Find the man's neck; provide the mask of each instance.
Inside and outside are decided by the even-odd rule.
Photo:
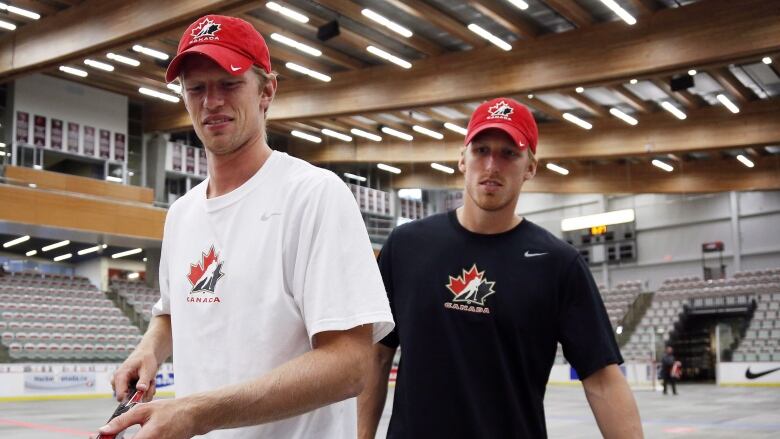
[[[467,200],[462,207],[458,208],[456,212],[457,218],[460,224],[465,228],[471,232],[481,234],[496,234],[505,232],[517,226],[524,219],[514,213],[515,206],[513,205],[497,211],[487,211],[480,208]]]
[[[209,183],[207,190],[207,198],[212,198],[227,194],[239,187],[256,174],[265,163],[273,151],[265,142],[261,141],[253,145],[246,145],[227,155],[215,155],[208,152]]]

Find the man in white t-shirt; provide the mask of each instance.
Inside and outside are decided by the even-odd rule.
[[[112,380],[118,399],[126,397],[130,383],[147,391],[147,401],[153,396],[156,370],[173,352],[177,398],[140,404],[100,429],[102,433],[113,434],[133,424],[143,425],[136,439],[187,438],[199,435],[210,438],[356,438],[356,395],[361,391],[372,345],[393,329],[393,320],[361,215],[347,186],[332,173],[271,149],[265,139],[265,117],[278,86],[263,37],[249,24],[237,18],[209,15],[198,20],[185,31],[165,80],[181,79],[183,101],[208,155],[209,177],[172,205],[166,219],[160,266],[161,300],[154,306],[152,323],[140,344],[115,374]]]

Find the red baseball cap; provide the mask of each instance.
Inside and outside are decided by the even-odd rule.
[[[482,104],[475,109],[469,122],[464,145],[468,145],[477,134],[488,129],[500,129],[507,133],[521,150],[529,147],[535,155],[538,141],[538,128],[531,112],[527,107],[510,98],[496,98]]]
[[[179,76],[182,61],[189,55],[198,54],[210,58],[228,72],[234,75],[240,75],[247,71],[253,65],[257,65],[267,72],[271,73],[271,64],[269,50],[262,35],[249,23],[239,18],[217,15],[207,15],[197,20],[188,27],[181,38],[176,55],[167,68],[166,81],[170,82]]]

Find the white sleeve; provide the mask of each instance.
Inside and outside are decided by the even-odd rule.
[[[298,200],[296,214],[301,216],[295,223],[289,243],[294,246],[294,267],[292,271],[292,294],[301,311],[310,340],[319,332],[350,329],[360,325],[373,324],[373,342],[380,340],[392,330],[394,324],[387,297],[364,223],[355,201],[347,186],[334,175],[329,173],[327,177]]]
[[[160,298],[152,308],[152,316],[155,317],[159,315],[163,315],[170,314],[169,276],[168,270],[167,251],[167,233],[165,233],[167,229],[167,216],[166,218],[166,226],[164,229],[163,239],[159,264],[159,269],[158,276],[159,280]]]

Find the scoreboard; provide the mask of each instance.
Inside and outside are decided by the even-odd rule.
[[[637,258],[636,231],[635,222],[632,215],[631,221],[610,224],[608,217],[601,219],[601,214],[593,216],[596,221],[582,222],[567,230],[564,227],[563,234],[564,240],[578,249],[583,258],[590,264],[600,264],[605,262],[611,264],[630,262],[635,262]]]

